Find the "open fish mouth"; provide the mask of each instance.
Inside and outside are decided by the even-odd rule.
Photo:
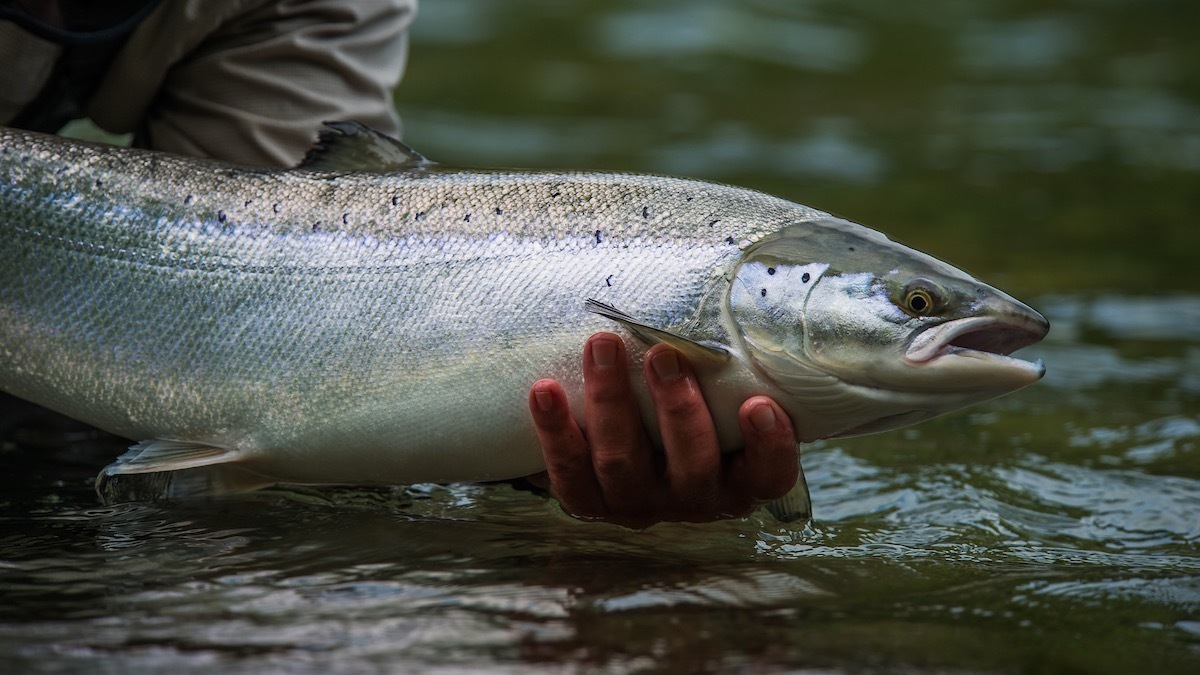
[[[1049,330],[1048,323],[1040,317],[1021,317],[1017,320],[984,316],[953,320],[922,331],[910,343],[904,355],[906,361],[913,365],[928,364],[945,358],[970,358],[1003,368],[1027,374],[1034,381],[1045,375],[1045,366],[1041,359],[1031,362],[1010,356],[1013,352],[1040,341]]]

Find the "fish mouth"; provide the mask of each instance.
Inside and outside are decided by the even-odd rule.
[[[1034,311],[1029,316],[1011,317],[971,317],[949,321],[922,331],[910,342],[903,359],[911,365],[923,365],[951,359],[970,359],[989,369],[1000,368],[1013,375],[1031,382],[1039,379],[1047,372],[1041,359],[1031,362],[1010,356],[1013,352],[1040,341],[1049,331],[1049,323]]]

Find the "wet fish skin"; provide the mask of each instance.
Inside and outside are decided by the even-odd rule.
[[[611,317],[584,310],[586,298],[615,307],[630,335],[670,341],[693,357],[724,448],[740,448],[736,407],[751,394],[773,395],[795,419],[801,441],[892,428],[1011,391],[1042,376],[1040,367],[1004,366],[1018,375],[921,399],[910,417],[897,417],[908,393],[879,402],[852,391],[853,404],[825,405],[853,376],[831,374],[829,349],[823,365],[792,349],[762,355],[764,325],[742,326],[772,313],[739,296],[781,251],[797,260],[782,260],[839,294],[825,312],[850,317],[845,349],[860,360],[895,359],[934,322],[914,324],[891,308],[838,313],[865,292],[871,307],[881,304],[884,282],[844,290],[856,257],[834,248],[855,241],[899,268],[979,293],[953,317],[982,312],[1015,330],[1017,347],[1045,335],[1044,319],[1028,308],[948,266],[829,214],[750,190],[692,180],[629,174],[455,170],[432,166],[364,130],[344,126],[326,131],[326,147],[298,170],[261,170],[137,150],[100,146],[13,130],[0,131],[0,359],[0,388],[115,434],[148,443],[109,470],[116,473],[237,465],[269,482],[376,483],[505,479],[538,472],[543,464],[524,401],[530,383],[544,376],[562,381],[581,420],[580,347],[589,334],[614,327]],[[657,436],[644,385],[637,386],[648,431]],[[876,342],[853,339],[857,327],[869,328]],[[646,344],[630,336],[630,348],[639,357]],[[822,392],[815,399],[804,394],[816,379]],[[925,346],[938,362],[948,349]]]

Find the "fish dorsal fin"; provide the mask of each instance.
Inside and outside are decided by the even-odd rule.
[[[402,142],[367,127],[355,121],[324,122],[324,128],[319,132],[317,142],[308,152],[297,168],[317,172],[334,172],[365,171],[372,172],[420,170],[434,164]]]
[[[728,347],[714,342],[702,342],[646,325],[611,305],[590,298],[585,301],[585,309],[615,321],[619,323],[645,344],[652,345],[660,342],[668,344],[683,354],[695,366],[726,364],[731,357]]]
[[[225,463],[237,460],[241,455],[236,449],[209,443],[176,440],[154,439],[137,443],[102,471],[104,475],[133,474],[182,470]]]

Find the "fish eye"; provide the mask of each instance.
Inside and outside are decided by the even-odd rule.
[[[917,279],[908,284],[904,294],[902,308],[912,316],[926,316],[933,312],[939,303],[939,298],[928,282],[922,279]]]

